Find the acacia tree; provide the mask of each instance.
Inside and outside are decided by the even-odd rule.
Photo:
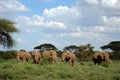
[[[80,60],[86,61],[87,60],[90,58],[92,57],[90,56],[92,56],[94,52],[93,49],[94,47],[90,45],[92,44],[85,44],[87,45],[82,45],[78,47],[79,53],[78,55]]]
[[[8,48],[9,49],[15,46],[15,39],[14,41],[11,35],[11,33],[18,32],[19,30],[15,27],[14,23],[15,24],[14,22],[7,19],[0,18],[0,45],[3,45],[4,48]]]
[[[34,49],[38,49],[43,52],[43,51],[50,50],[58,50],[53,44],[45,43],[46,44],[42,44],[38,46],[34,47]]]
[[[120,41],[113,41],[108,44],[103,46],[101,46],[101,49],[105,50],[106,49],[110,49],[114,52],[116,53],[120,53]]]
[[[74,45],[71,45],[66,47],[62,50],[67,50],[74,53],[78,52],[78,46]]]

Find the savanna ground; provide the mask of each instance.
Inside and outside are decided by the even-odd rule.
[[[0,59],[0,80],[120,80],[120,61],[113,61],[113,63],[109,65],[105,64],[99,65],[94,65],[92,61],[88,62],[76,62],[74,66],[74,67],[69,66],[68,64],[60,61],[59,62],[58,64],[51,63],[49,64],[35,64],[31,62],[33,61],[26,63],[28,62],[21,62],[17,63],[15,59],[7,60]]]

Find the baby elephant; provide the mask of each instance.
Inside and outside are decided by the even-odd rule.
[[[35,51],[34,50],[32,54],[33,60],[33,61],[35,64],[39,64],[40,63],[41,55],[39,52]]]

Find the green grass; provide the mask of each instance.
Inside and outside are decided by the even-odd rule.
[[[94,65],[93,62],[76,62],[74,67],[69,66],[67,63],[60,62],[57,64],[53,63],[47,64],[35,64],[31,62],[26,62],[22,63],[22,62],[17,63],[15,59],[11,60],[0,60],[0,80],[120,80],[120,61],[113,61],[113,63],[109,65],[104,64],[100,65]]]

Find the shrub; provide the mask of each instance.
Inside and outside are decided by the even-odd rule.
[[[120,80],[120,75],[115,75],[113,78],[113,80]]]
[[[109,67],[109,64],[105,63],[104,61],[101,65],[104,67]]]
[[[120,60],[120,54],[118,53],[111,53],[110,58],[110,59],[119,60]]]
[[[0,51],[0,58],[8,60],[8,59],[12,59],[16,58],[16,55],[17,51],[15,50],[11,50],[13,51]]]
[[[45,56],[45,57],[41,59],[41,63],[42,65],[45,64],[50,64],[54,61],[53,60],[51,56]]]

